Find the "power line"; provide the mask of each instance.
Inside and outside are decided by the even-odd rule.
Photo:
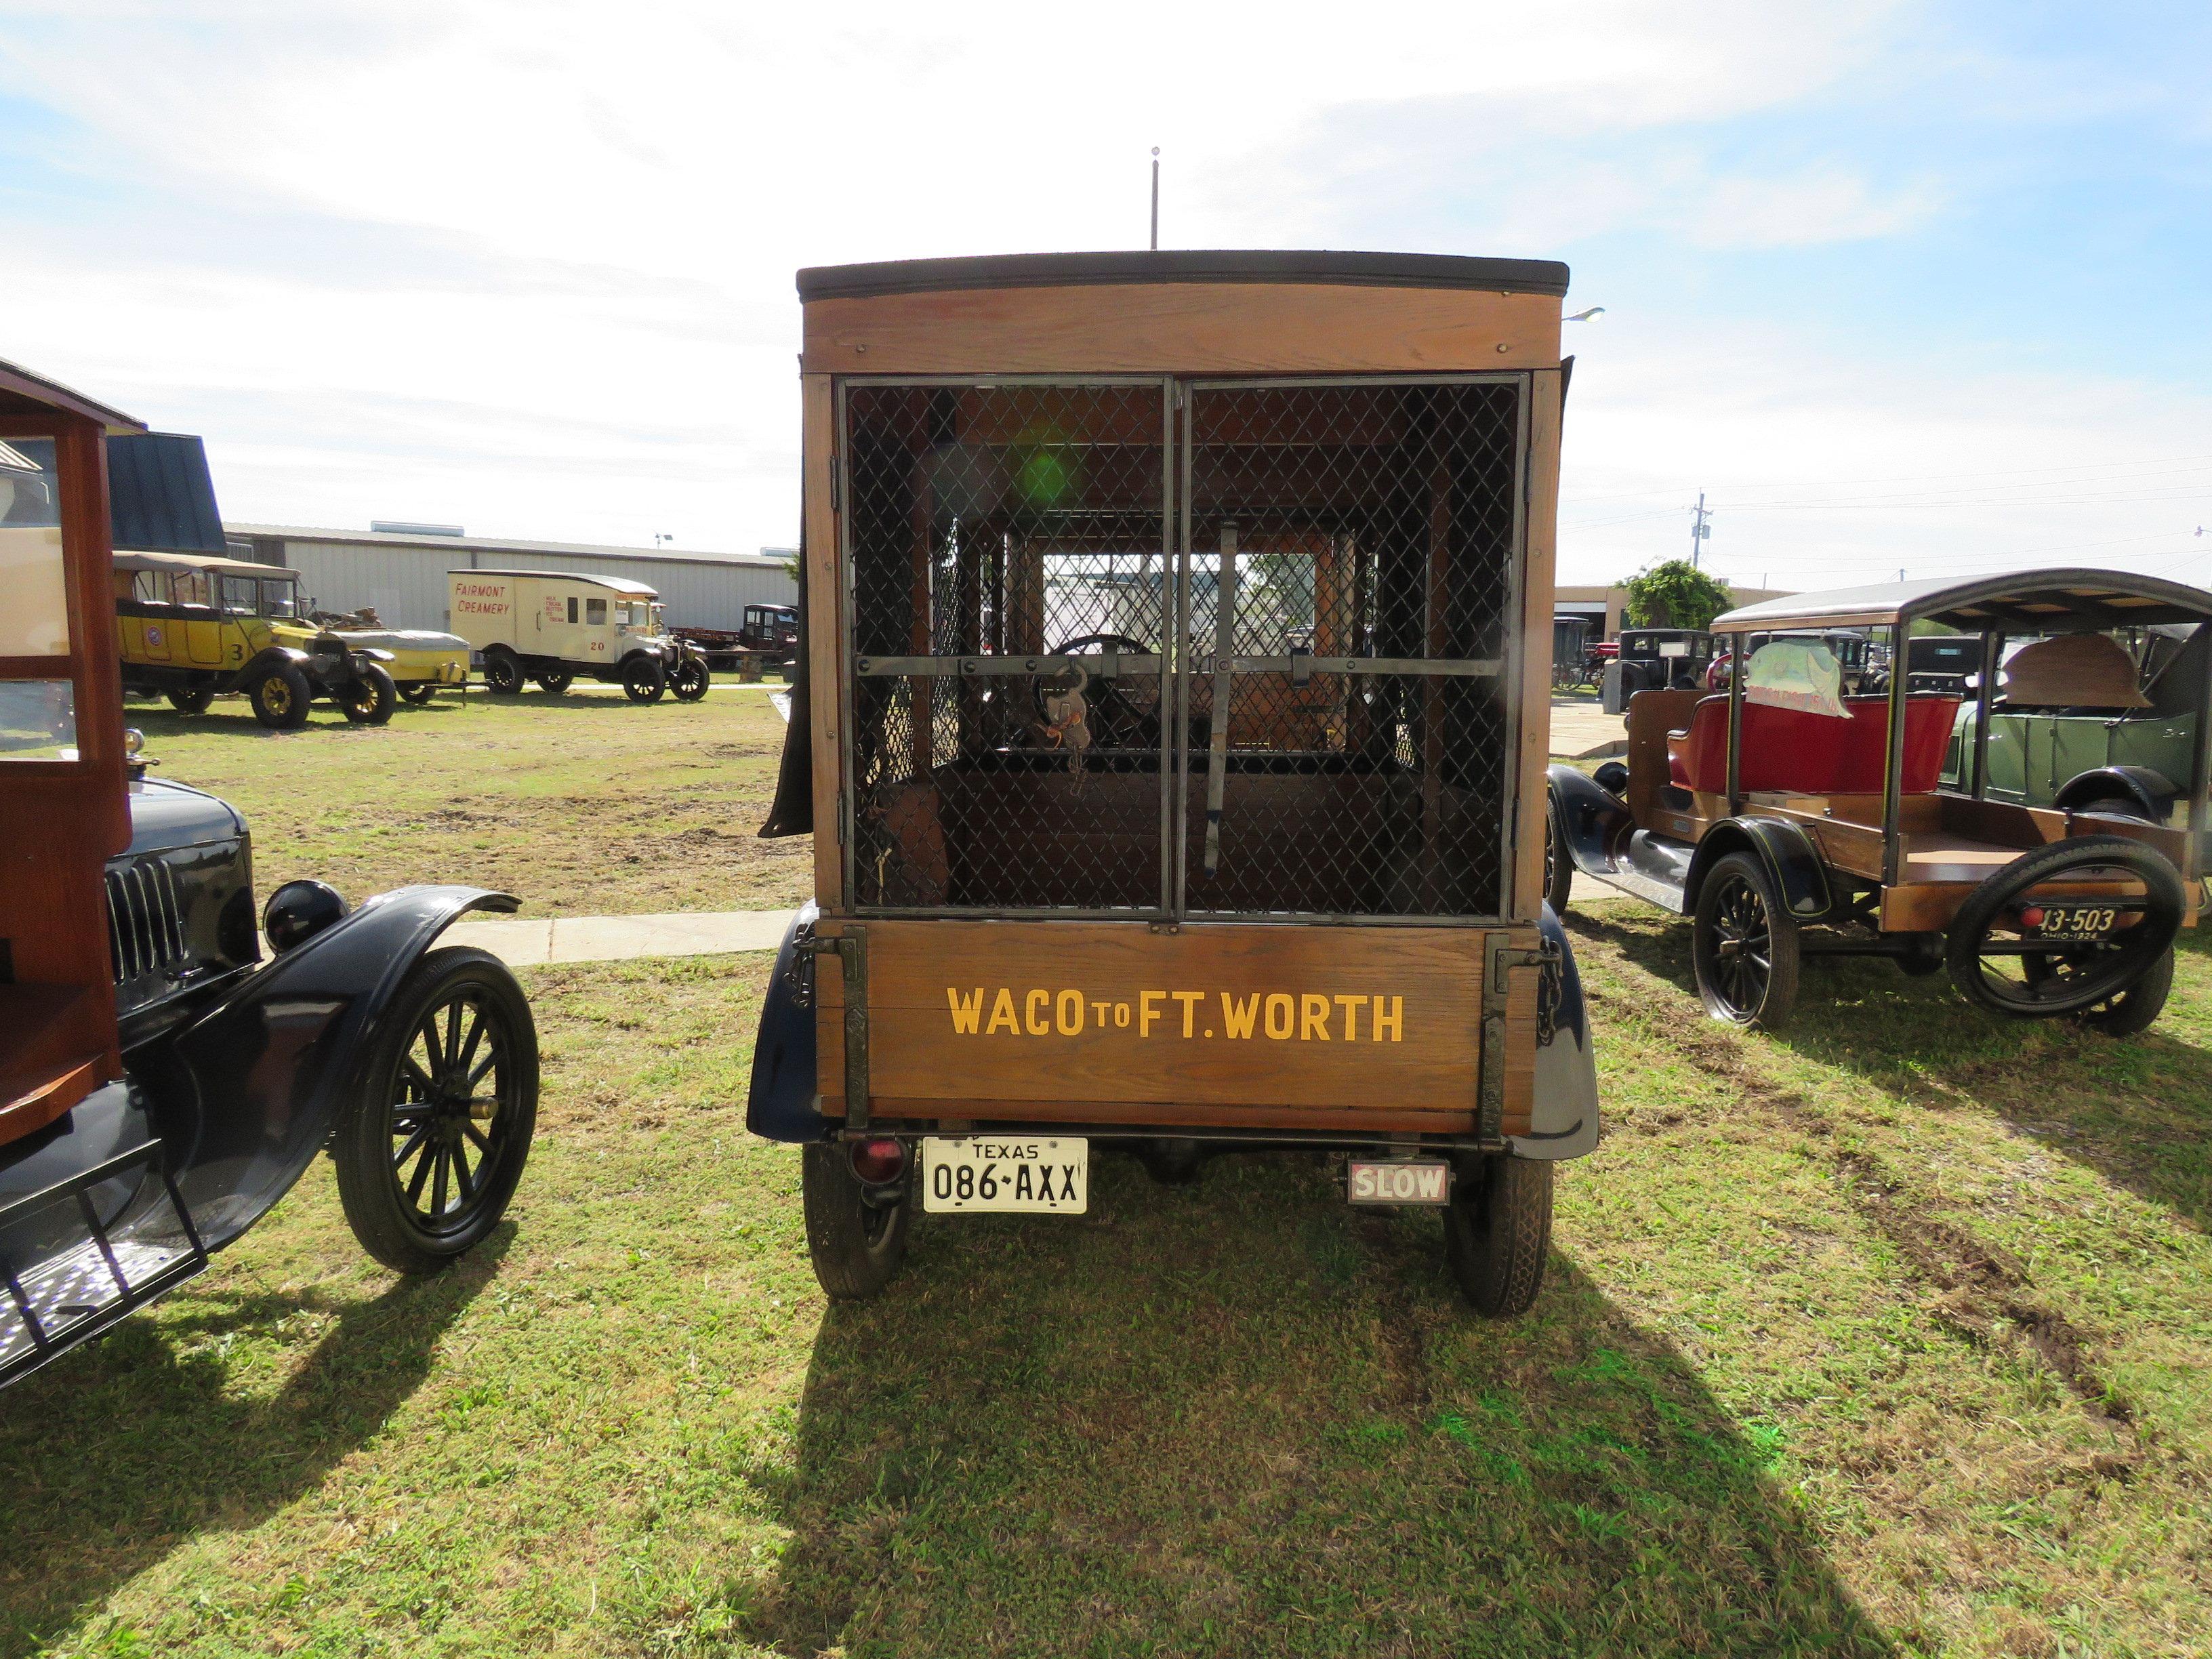
[[[1767,479],[1725,481],[1722,488],[1774,489],[1813,489],[1877,483],[1929,482],[1955,479],[2047,477],[2067,472],[2112,472],[2117,477],[2159,477],[2157,471],[2130,471],[2127,469],[2142,468],[2191,471],[2212,469],[2212,455],[2134,459],[2123,462],[2061,464],[1993,471],[1881,476],[1791,481]],[[1577,500],[1624,499],[1676,493],[1673,486],[1644,489],[1595,493],[1565,492]],[[2059,483],[2093,483],[2099,479],[2056,479]]]

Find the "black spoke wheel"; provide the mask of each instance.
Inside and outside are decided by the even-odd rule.
[[[556,696],[565,693],[573,683],[574,676],[573,671],[562,670],[542,673],[536,676],[536,683],[544,692]]]
[[[479,950],[449,947],[428,952],[409,971],[374,1042],[365,1085],[339,1124],[332,1146],[342,1203],[355,1235],[368,1253],[386,1267],[410,1273],[434,1273],[477,1243],[500,1222],[520,1179],[532,1138],[538,1089],[538,1048],[529,1006],[510,972],[497,959]]]
[[[281,731],[296,730],[307,723],[312,693],[301,670],[288,661],[270,670],[253,683],[247,695],[257,720],[265,728]]]
[[[911,1162],[900,1182],[889,1188],[870,1188],[854,1173],[848,1147],[840,1142],[805,1145],[802,1155],[802,1198],[811,1262],[824,1293],[833,1301],[863,1300],[878,1295],[896,1273],[905,1253],[912,1202]]]
[[[1723,857],[1708,873],[1698,892],[1692,934],[1693,968],[1700,996],[1712,1018],[1730,1024],[1772,1030],[1784,1024],[1794,1007],[1798,986],[1800,954],[1797,923],[1790,917],[1763,863],[1754,854],[1737,851]]]
[[[524,686],[524,676],[521,663],[511,653],[502,648],[488,653],[484,659],[483,671],[487,689],[497,696],[520,695]]]
[[[669,689],[678,702],[695,702],[702,700],[708,695],[711,683],[711,676],[704,662],[696,657],[687,656],[678,662],[669,674]]]
[[[641,653],[627,659],[622,665],[622,682],[625,694],[633,702],[642,703],[658,702],[665,692],[668,683],[666,670],[659,658]]]
[[[402,701],[410,705],[420,706],[431,702],[438,688],[437,683],[431,681],[414,681],[398,687],[398,694]]]
[[[398,690],[388,672],[379,664],[370,663],[356,678],[340,688],[336,699],[349,723],[380,726],[388,722],[397,706]]]
[[[2026,1018],[2074,1017],[2118,1036],[2144,1028],[2164,1006],[2164,989],[2152,977],[2161,973],[2170,985],[2171,950],[2185,912],[2185,894],[2179,874],[2162,854],[2144,843],[2114,835],[2065,838],[2026,853],[1978,885],[1955,915],[1947,938],[1947,965],[1961,994],[1994,1013]],[[2044,939],[2036,911],[2057,905],[2099,908],[2094,896],[2039,895],[2036,890],[2061,882],[2103,889],[2112,908],[2131,921],[2100,939]]]
[[[1545,900],[1556,915],[1565,915],[1571,897],[1574,867],[1571,854],[1565,845],[1559,811],[1547,799],[1544,893]]]
[[[177,712],[185,714],[198,714],[205,711],[211,702],[214,693],[207,689],[194,688],[186,690],[173,690],[166,694],[167,701]]]

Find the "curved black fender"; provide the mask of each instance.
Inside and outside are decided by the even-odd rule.
[[[239,690],[244,690],[287,664],[300,668],[304,672],[311,659],[308,653],[291,647],[272,645],[264,648],[232,673],[233,683]]]
[[[1611,850],[1620,838],[1633,829],[1633,821],[1625,803],[1584,773],[1571,766],[1554,763],[1547,770],[1548,807],[1577,869],[1593,874],[1606,875],[1616,866]]]
[[[1559,1160],[1583,1155],[1595,1149],[1601,1133],[1600,1105],[1592,1037],[1582,984],[1568,938],[1557,915],[1547,903],[1539,920],[1543,939],[1560,953],[1559,997],[1553,1012],[1553,1039],[1537,1048],[1531,1121],[1528,1133],[1506,1138],[1512,1155],[1525,1158]]]
[[[747,1127],[752,1133],[771,1140],[806,1143],[825,1139],[830,1133],[830,1121],[818,1112],[816,1009],[813,991],[816,966],[811,951],[812,933],[819,908],[811,899],[798,911],[780,948],[763,1006],[755,1048],[747,1109]]]
[[[177,1185],[210,1252],[235,1239],[283,1197],[325,1145],[342,1111],[366,1082],[365,1069],[402,981],[456,919],[472,910],[513,912],[519,902],[507,894],[464,885],[411,886],[376,896],[246,979],[191,1024],[129,1055],[129,1068],[145,1091],[153,1126],[167,1146]]]
[[[2098,799],[2118,798],[2132,803],[2152,822],[2166,823],[2172,805],[2184,792],[2168,778],[2154,769],[2123,764],[2088,769],[2069,780],[2054,796],[2052,805],[2060,811],[2075,811]]]
[[[1698,842],[1685,884],[1683,913],[1693,913],[1703,881],[1715,863],[1730,853],[1748,849],[1761,859],[1790,914],[1799,922],[1817,921],[1829,915],[1835,906],[1835,895],[1819,852],[1804,828],[1784,820],[1740,816],[1715,824]]]

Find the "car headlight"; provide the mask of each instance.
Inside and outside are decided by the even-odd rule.
[[[345,900],[333,887],[318,881],[303,879],[285,883],[272,892],[264,911],[263,928],[275,950],[281,954],[312,939],[342,920],[349,911]]]

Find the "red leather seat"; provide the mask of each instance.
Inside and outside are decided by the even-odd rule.
[[[1740,789],[1815,794],[1878,793],[1884,788],[1888,699],[1879,696],[1846,698],[1849,720],[1746,702],[1738,774]],[[1724,693],[1703,698],[1694,706],[1688,730],[1669,734],[1670,781],[1678,787],[1716,794],[1726,792],[1728,698]],[[1928,793],[1936,788],[1960,699],[1952,696],[1917,695],[1907,698],[1903,793]]]

